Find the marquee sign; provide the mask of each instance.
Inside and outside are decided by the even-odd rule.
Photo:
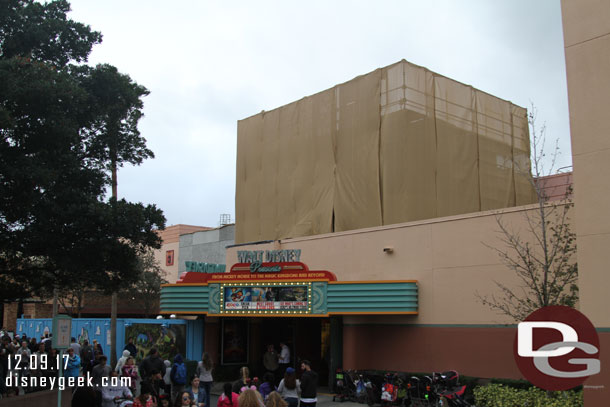
[[[161,296],[161,313],[170,314],[245,317],[317,317],[333,315],[352,315],[367,314],[394,315],[398,314],[409,315],[417,314],[418,294],[417,282],[413,280],[373,281],[338,281],[334,273],[323,270],[309,270],[306,264],[300,262],[300,250],[275,250],[271,251],[243,251],[238,256],[239,262],[230,267],[230,271],[221,273],[199,272],[193,271],[182,273],[181,278],[174,284],[163,284]]]
[[[294,262],[300,262],[301,250],[297,249],[298,250],[288,250],[244,251],[237,251],[238,261],[241,263],[261,263],[265,261],[269,263]]]
[[[185,261],[186,272],[212,273],[224,273],[227,267],[223,264],[217,264],[201,262]]]
[[[239,283],[237,284],[223,284],[220,288],[220,293],[221,313],[258,314],[305,314],[311,312],[311,298],[312,294],[311,283]]]
[[[249,281],[256,282],[271,281],[269,282],[322,281],[337,281],[336,277],[332,272],[326,271],[310,271],[304,263],[298,262],[275,262],[271,263],[259,262],[252,263],[238,263],[233,265],[229,273],[212,273],[190,272],[183,273],[177,283],[201,283],[205,284],[218,283],[245,282]]]

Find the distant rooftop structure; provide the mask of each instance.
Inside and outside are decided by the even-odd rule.
[[[219,226],[222,226],[232,224],[231,217],[231,215],[229,214],[220,214]]]

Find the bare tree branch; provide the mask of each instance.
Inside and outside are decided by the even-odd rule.
[[[495,247],[487,243],[482,243],[497,253],[502,263],[510,270],[514,272],[520,283],[515,288],[494,280],[499,293],[488,295],[474,294],[480,302],[491,309],[518,321],[522,320],[538,308],[551,305],[559,305],[574,306],[578,300],[578,269],[575,258],[576,248],[576,238],[570,227],[569,213],[573,205],[570,199],[571,189],[567,190],[566,195],[561,202],[550,202],[545,186],[538,180],[544,175],[549,175],[555,167],[557,157],[560,153],[557,141],[548,159],[546,156],[546,128],[543,124],[539,130],[536,125],[537,110],[533,105],[528,116],[531,133],[531,172],[518,167],[520,163],[515,163],[515,168],[528,176],[537,196],[538,204],[536,210],[524,212],[526,236],[522,237],[519,232],[507,225],[500,215],[496,216],[500,247]],[[550,173],[545,173],[545,162],[550,162]]]

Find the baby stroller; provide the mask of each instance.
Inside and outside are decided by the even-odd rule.
[[[407,384],[407,396],[411,406],[416,407],[422,407],[435,406],[436,398],[432,388],[433,382],[432,377],[426,376],[422,379],[418,378],[420,377],[412,376]]]
[[[458,386],[459,382],[459,375],[457,371],[451,370],[452,371],[447,371],[440,373],[433,373],[432,376],[435,384],[441,388],[449,388],[453,387]]]
[[[388,372],[384,377],[384,382],[381,388],[381,395],[380,397],[382,406],[388,406],[396,403],[398,396],[398,387],[395,383],[396,376]]]
[[[464,400],[466,385],[460,386],[459,383],[459,376],[458,371],[453,371],[448,371],[437,374],[433,373],[433,376],[435,384],[435,390],[438,396],[440,406],[444,406],[465,407],[470,405]]]
[[[368,396],[370,385],[370,381],[364,377],[364,374],[359,374],[355,375],[354,383],[356,388],[355,393],[355,401],[359,403],[367,403],[369,396]]]
[[[371,406],[377,403],[381,403],[381,390],[385,380],[383,376],[376,374],[371,374],[364,376],[364,379],[366,391],[366,403]]]
[[[407,383],[406,376],[403,374],[396,374],[394,380],[394,384],[397,389],[397,397],[395,405],[404,406],[408,406]]]
[[[337,401],[341,402],[346,401],[350,401],[354,396],[354,389],[351,389],[346,382],[346,375],[341,368],[337,368],[335,374],[334,389],[333,402]]]

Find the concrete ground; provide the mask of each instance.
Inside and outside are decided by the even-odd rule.
[[[0,401],[0,407],[11,407],[38,406],[42,407],[49,406],[57,407],[57,390],[53,391],[47,391],[32,393],[23,396],[7,398]],[[347,401],[341,403],[332,401],[333,395],[328,388],[322,387],[318,389],[317,399],[318,397],[317,407],[369,407],[365,405]],[[212,389],[211,394],[210,407],[216,407],[218,399],[222,391],[223,383],[215,383]],[[71,391],[66,389],[63,393],[62,406],[70,406]]]
[[[367,407],[366,404],[361,404],[353,402],[346,401],[341,403],[332,401],[333,395],[328,388],[321,387],[318,388],[317,397],[318,401],[316,407]],[[223,383],[215,383],[212,389],[210,403],[212,405],[207,407],[216,407],[218,399],[223,390]]]

